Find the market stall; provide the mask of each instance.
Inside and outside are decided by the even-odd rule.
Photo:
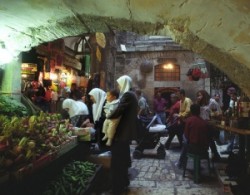
[[[75,194],[81,194],[87,190],[90,186],[91,181],[96,173],[101,168],[96,165],[85,162],[88,157],[90,145],[89,143],[91,131],[88,129],[78,129],[76,133],[80,134],[85,142],[78,143],[78,138],[75,134],[75,128],[70,125],[68,120],[62,120],[60,114],[46,114],[42,112],[37,116],[35,115],[27,117],[8,117],[0,114],[0,183],[2,191],[3,191],[9,194],[19,194],[20,191],[26,194],[34,194],[37,189],[42,189],[50,185],[48,182],[52,180],[64,170],[66,165],[77,161],[79,168],[85,167],[86,170],[81,172],[91,173],[82,181],[82,186],[78,187],[80,190]],[[56,187],[54,187],[51,194],[55,194]],[[57,189],[60,190],[65,190],[69,192],[72,189]],[[70,176],[76,177],[77,173]],[[32,182],[33,187],[29,186]],[[70,165],[74,167],[77,165]],[[90,170],[86,169],[88,166]]]

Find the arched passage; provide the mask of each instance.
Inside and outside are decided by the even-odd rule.
[[[136,1],[124,0],[108,0],[104,1],[100,0],[94,1],[66,0],[42,1],[38,0],[12,1],[6,0],[1,7],[1,19],[0,24],[1,32],[0,39],[1,45],[16,54],[44,42],[53,40],[67,36],[79,35],[83,33],[100,31],[105,32],[111,29],[126,30],[146,34],[171,35],[172,38],[186,48],[200,54],[207,60],[216,65],[219,69],[223,71],[249,95],[248,79],[250,72],[250,37],[249,33],[250,25],[250,19],[249,15],[250,5],[247,0],[232,1],[234,0],[224,1],[211,0],[207,1],[203,0],[199,1],[183,0],[170,1],[162,0],[140,0]]]

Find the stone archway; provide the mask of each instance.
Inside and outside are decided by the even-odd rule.
[[[139,0],[135,1],[127,0],[108,0],[104,1],[100,0],[95,1],[89,0],[84,1],[76,0],[65,0],[43,1],[37,0],[15,1],[7,1],[1,7],[1,14],[0,28],[2,32],[0,36],[0,41],[7,49],[17,53],[28,49],[41,43],[53,40],[67,36],[72,36],[84,33],[100,31],[105,32],[111,29],[126,30],[136,32],[143,34],[162,35],[171,35],[172,38],[186,48],[191,50],[201,55],[207,60],[216,65],[219,69],[223,71],[246,93],[250,96],[250,89],[248,86],[248,80],[250,72],[250,36],[249,32],[250,28],[250,19],[249,15],[250,7],[248,0],[240,0],[236,1],[232,0],[224,1],[212,0],[208,1],[202,0],[198,1],[194,0],[178,0],[174,1],[168,0]]]

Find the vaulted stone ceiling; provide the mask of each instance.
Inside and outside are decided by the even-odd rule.
[[[169,35],[181,45],[198,53],[221,69],[245,91],[250,96],[250,88],[248,86],[250,71],[250,5],[249,0],[159,0],[1,0],[0,5],[0,42],[4,42],[7,49],[12,52],[18,52],[27,50],[41,43],[67,36],[80,35],[78,34],[100,31],[104,32],[109,31],[110,28],[114,29],[127,30],[144,34],[159,35]]]

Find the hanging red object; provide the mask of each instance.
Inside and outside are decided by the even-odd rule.
[[[198,68],[194,68],[192,72],[192,77],[194,81],[198,81],[200,79],[201,75],[201,70]]]
[[[200,68],[192,68],[188,70],[187,75],[190,81],[198,81],[201,77],[202,74]]]

